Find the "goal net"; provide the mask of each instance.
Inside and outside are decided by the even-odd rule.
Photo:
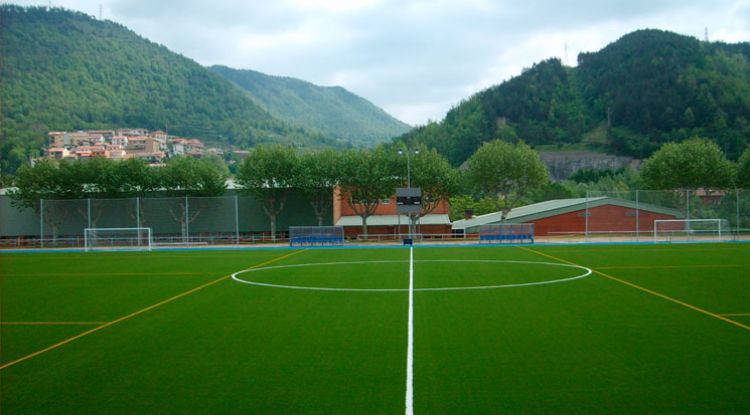
[[[84,228],[85,251],[100,250],[115,250],[119,249],[152,250],[152,228],[139,227],[137,228]]]
[[[344,228],[340,226],[297,226],[289,228],[289,234],[290,246],[308,246],[343,245],[344,239]]]
[[[700,241],[718,241],[731,239],[731,233],[728,221],[724,219],[687,219],[683,220],[654,220],[654,242],[661,242]]]
[[[479,237],[480,243],[534,243],[534,223],[523,223],[521,224],[491,224],[481,225],[479,231]]]

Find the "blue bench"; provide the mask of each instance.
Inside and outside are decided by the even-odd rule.
[[[493,243],[493,242],[502,243],[534,243],[534,234],[485,234],[480,236],[480,242]]]
[[[290,246],[298,246],[321,245],[343,245],[343,238],[339,236],[300,236],[298,237],[294,237],[290,239]]]

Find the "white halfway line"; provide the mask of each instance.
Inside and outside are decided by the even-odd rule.
[[[413,247],[410,247],[409,274],[408,326],[407,354],[406,381],[405,415],[413,415],[413,339],[414,335],[413,312],[414,275],[413,266]]]

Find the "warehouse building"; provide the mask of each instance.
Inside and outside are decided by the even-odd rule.
[[[682,219],[684,216],[679,210],[652,204],[638,203],[634,201],[603,196],[604,197],[563,199],[552,200],[515,208],[508,213],[505,223],[511,224],[522,223],[534,223],[534,236],[558,236],[574,234],[621,233],[625,234],[653,232],[654,220]],[[477,234],[482,225],[503,223],[500,211],[456,221],[452,224],[453,234],[466,235]]]

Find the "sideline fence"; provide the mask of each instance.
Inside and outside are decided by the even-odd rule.
[[[269,221],[258,201],[250,196],[223,196],[219,197],[175,197],[59,200],[40,200],[37,210],[11,211],[8,203],[0,204],[0,247],[45,247],[84,247],[84,228],[152,228],[154,246],[229,245],[275,243],[289,243],[289,226],[315,226],[318,221],[303,198],[287,202],[287,207],[277,222],[277,234],[271,235]],[[649,242],[654,240],[654,221],[659,220],[682,219],[721,219],[726,221],[729,234],[725,239],[750,240],[750,190],[700,191],[589,191],[582,204],[561,213],[557,221],[535,222],[534,242]],[[457,234],[422,234],[410,235],[415,241],[433,242],[448,241],[467,243],[479,238],[478,234]],[[353,238],[360,242],[398,243],[406,236],[387,229],[380,234],[371,229],[370,235]],[[330,217],[324,225],[332,225]]]
[[[312,212],[307,212],[306,203],[302,198],[293,199],[287,209],[277,218],[278,230],[275,235],[271,235],[269,221],[259,202],[251,196],[223,196],[219,197],[146,197],[104,199],[40,200],[36,209],[17,210],[6,203],[0,205],[6,212],[0,211],[0,247],[37,247],[46,248],[69,247],[85,247],[84,229],[109,228],[152,228],[154,246],[224,245],[253,244],[285,241],[288,237],[288,226],[293,225],[311,225],[317,223],[317,219]]]
[[[654,191],[633,190],[635,191],[587,191],[585,212],[582,214],[585,219],[584,229],[573,229],[557,230],[558,235],[568,232],[582,232],[586,241],[596,241],[602,239],[632,241],[636,242],[653,240],[654,232],[654,222],[658,220],[683,219],[718,219],[725,220],[732,239],[745,239],[750,225],[750,191],[744,190],[710,191],[712,190]],[[613,202],[622,207],[625,217],[616,217],[608,207],[608,202]]]

